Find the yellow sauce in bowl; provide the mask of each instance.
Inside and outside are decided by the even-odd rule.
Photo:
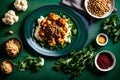
[[[107,43],[106,42],[106,37],[102,35],[101,34],[98,38],[98,42],[101,44]]]
[[[105,46],[107,44],[108,40],[108,38],[106,34],[102,33],[101,33],[97,35],[96,40],[97,44],[101,46]]]

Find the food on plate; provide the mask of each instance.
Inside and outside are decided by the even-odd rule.
[[[5,12],[5,16],[6,17],[2,18],[3,23],[7,24],[8,25],[12,25],[18,21],[19,17],[17,15],[16,17],[15,11],[11,10],[9,10],[6,14]]]
[[[61,16],[56,14],[57,13],[50,13],[48,16],[44,17],[45,16],[40,16],[40,18],[38,20],[38,26],[36,27],[34,35],[36,39],[42,43],[43,44],[40,44],[45,46],[47,44],[49,47],[62,46],[67,43],[71,43],[72,31],[72,27],[75,26],[73,22],[66,18],[62,17]]]
[[[8,40],[5,44],[5,50],[10,57],[14,57],[18,56],[18,55],[20,52],[22,48],[22,44],[19,40],[15,38],[12,38]]]
[[[15,8],[19,11],[26,11],[26,10],[28,7],[27,1],[25,0],[16,0],[14,3]]]
[[[0,63],[0,71],[5,74],[9,74],[13,72],[14,66],[12,62],[13,61],[8,60],[4,60],[4,61]]]
[[[104,15],[105,15],[106,12],[109,12],[110,8],[111,0],[89,0],[88,2],[88,6],[87,7],[89,11],[90,12],[94,15],[101,17]]]

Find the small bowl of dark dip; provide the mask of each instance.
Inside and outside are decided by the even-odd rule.
[[[95,65],[97,69],[104,72],[112,70],[115,66],[116,62],[116,59],[113,53],[107,50],[104,50],[100,52],[96,55],[95,60]]]

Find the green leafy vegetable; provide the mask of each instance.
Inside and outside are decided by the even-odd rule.
[[[113,38],[113,41],[116,42],[120,39],[120,28],[119,19],[117,15],[113,15],[109,18],[105,19],[105,22],[104,20],[102,25],[103,27],[102,28],[104,33],[105,33],[109,36]]]
[[[84,50],[76,51],[71,52],[71,56],[67,58],[60,58],[56,63],[55,61],[55,65],[53,67],[54,70],[57,71],[61,71],[65,73],[69,73],[71,75],[70,79],[74,79],[73,78],[80,75],[83,71],[84,70],[88,67],[92,67],[94,63],[93,61],[96,54],[95,50],[94,52],[95,49],[90,45],[85,48],[82,49]]]
[[[21,71],[25,71],[26,69],[30,69],[32,73],[33,72],[37,72],[42,68],[40,67],[44,66],[44,59],[41,57],[35,57],[27,56],[18,62],[20,63],[16,66],[18,66],[18,70]]]

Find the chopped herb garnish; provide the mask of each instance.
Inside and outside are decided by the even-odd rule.
[[[118,42],[120,39],[120,28],[119,19],[117,15],[112,15],[111,17],[104,20],[102,26],[104,27],[102,27],[104,34],[105,32],[108,36],[112,37],[114,42]]]

